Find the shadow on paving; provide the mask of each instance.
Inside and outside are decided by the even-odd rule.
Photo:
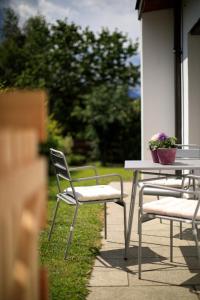
[[[194,283],[199,284],[200,284],[200,271],[199,269],[198,274],[195,275],[182,283],[181,285],[185,286],[189,285],[188,286],[194,285]]]
[[[130,267],[139,265],[138,264],[138,259],[137,261],[138,251],[138,247],[134,246],[135,247],[130,247],[128,251],[128,259],[124,260],[124,249],[119,249],[101,250],[100,255],[96,258],[102,265],[103,266],[109,268],[116,268],[121,269],[129,273],[134,273],[128,268]],[[166,257],[162,256],[157,253],[153,251],[148,247],[144,247],[143,250],[144,260],[143,258],[143,263],[153,263],[157,262],[158,263],[166,260]]]
[[[183,255],[183,262],[181,262],[175,257],[173,262],[169,262],[169,257],[162,256],[158,252],[154,251],[148,247],[143,247],[142,250],[143,255],[142,264],[143,274],[146,278],[145,273],[149,274],[145,280],[160,283],[167,283],[165,280],[161,281],[165,271],[170,277],[170,271],[174,277],[174,272],[179,272],[187,270],[191,273],[197,273],[195,275],[180,283],[180,285],[186,286],[200,283],[200,267],[198,264],[198,260],[196,256],[196,247],[190,246],[180,247]],[[119,269],[129,274],[136,275],[138,272],[138,261],[137,257],[138,253],[138,247],[134,246],[129,248],[128,255],[128,259],[124,260],[123,256],[125,251],[122,249],[118,249],[102,250],[99,255],[96,259],[99,268],[114,269]],[[159,280],[159,274],[161,274],[161,278]],[[174,284],[172,282],[168,282],[168,284]]]
[[[190,241],[194,241],[194,237],[192,232],[192,228],[185,228],[182,233],[182,239],[185,240]],[[175,234],[177,235],[174,235],[174,238],[179,238],[179,234]],[[198,236],[200,236],[200,229],[198,229]]]
[[[200,272],[200,261],[197,256],[197,250],[196,246],[180,246],[180,249],[184,258],[185,258],[186,264],[188,268],[191,272],[192,274],[193,270],[194,270],[198,269]],[[191,264],[191,257],[193,257],[193,264]],[[189,249],[190,256],[188,256],[188,251]],[[199,283],[200,285],[200,280]]]

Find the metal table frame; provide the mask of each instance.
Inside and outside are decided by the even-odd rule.
[[[174,163],[170,165],[162,165],[158,163],[153,163],[152,161],[148,160],[129,160],[125,161],[125,163],[124,168],[128,170],[133,170],[133,177],[132,186],[131,197],[129,214],[128,221],[127,233],[126,242],[128,248],[129,246],[132,227],[133,218],[135,206],[136,195],[139,178],[139,173],[142,171],[149,171],[153,172],[158,171],[175,171],[180,170],[182,171],[187,170],[191,171],[192,170],[200,170],[200,160],[192,160],[186,159],[188,160],[178,160]]]

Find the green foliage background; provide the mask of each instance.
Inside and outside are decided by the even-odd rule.
[[[59,20],[54,24],[48,24],[43,16],[36,16],[28,19],[23,27],[19,27],[17,15],[9,8],[4,17],[3,39],[0,45],[0,86],[6,88],[43,88],[47,90],[49,97],[49,121],[48,130],[49,134],[47,144],[42,147],[44,153],[48,153],[49,146],[65,149],[72,163],[81,163],[87,160],[100,160],[103,164],[110,163],[123,163],[124,159],[136,159],[140,157],[140,115],[139,100],[134,102],[128,97],[128,87],[133,86],[139,82],[139,67],[133,65],[131,58],[136,54],[138,45],[129,40],[127,36],[116,30],[112,32],[104,28],[98,34],[94,34],[89,28],[83,29],[79,26],[66,20]],[[67,141],[62,140],[67,136]]]

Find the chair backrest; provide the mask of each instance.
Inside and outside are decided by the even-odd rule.
[[[178,146],[176,156],[177,159],[200,159],[200,146],[196,145],[176,145]]]
[[[64,179],[68,181],[69,185],[71,187],[73,195],[66,195],[65,193],[65,201],[67,200],[68,203],[74,204],[74,199],[77,203],[78,202],[72,180],[69,169],[64,153],[60,151],[50,148],[50,155],[52,163],[53,163],[56,175],[58,189],[59,191],[59,193],[63,193],[60,182],[60,179]]]
[[[71,181],[71,178],[69,170],[65,156],[63,153],[63,152],[56,150],[52,148],[50,150],[50,154],[51,160],[54,166],[55,171],[57,178],[58,179],[59,179],[58,177],[64,178],[65,179],[69,181]]]

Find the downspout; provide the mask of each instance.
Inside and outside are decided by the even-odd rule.
[[[181,0],[176,0],[174,4],[174,73],[175,95],[175,135],[177,138],[177,143],[181,144],[182,142],[182,116],[181,85],[181,63],[182,55],[181,34],[181,11],[182,13],[181,4]]]

